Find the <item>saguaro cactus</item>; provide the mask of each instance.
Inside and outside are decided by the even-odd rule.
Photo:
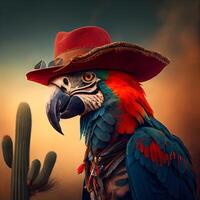
[[[8,136],[4,136],[2,143],[2,147],[3,155],[5,162],[10,169],[11,167],[11,200],[29,200],[30,196],[38,192],[45,191],[53,187],[54,184],[49,178],[53,169],[54,165],[56,161],[56,152],[49,152],[46,156],[43,167],[40,172],[41,162],[37,159],[33,160],[29,171],[29,153],[30,149],[31,129],[31,111],[29,105],[26,103],[21,103],[18,108],[16,119],[16,124],[15,143],[14,154],[13,151],[13,144],[12,139]]]

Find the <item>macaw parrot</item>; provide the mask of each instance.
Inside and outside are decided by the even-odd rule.
[[[67,119],[75,116],[80,115],[80,135],[85,139],[86,149],[85,155],[83,163],[78,169],[79,173],[85,171],[85,176],[82,199],[103,200],[196,200],[196,186],[195,175],[193,171],[191,159],[188,151],[181,140],[170,132],[165,126],[154,117],[153,112],[145,97],[145,94],[139,82],[134,79],[130,74],[115,70],[84,70],[82,71],[60,76],[51,80],[49,84],[54,90],[47,105],[46,110],[49,121],[54,128],[59,132],[63,134],[59,123],[61,119]]]
[[[196,182],[189,153],[181,140],[174,135],[162,124],[154,117],[153,112],[145,97],[145,94],[140,84],[141,82],[149,80],[161,72],[164,67],[169,63],[169,59],[156,52],[148,50],[134,44],[120,41],[116,42],[112,42],[112,38],[107,31],[100,27],[92,26],[87,26],[78,28],[68,32],[58,32],[55,39],[54,58],[47,67],[44,61],[40,61],[34,68],[35,69],[27,74],[27,79],[53,88],[53,93],[51,96],[46,108],[48,119],[52,126],[59,132],[63,134],[61,127],[59,123],[61,119],[67,119],[75,116],[80,115],[80,135],[85,139],[86,149],[83,162],[78,169],[78,173],[85,172],[82,200],[196,200]]]

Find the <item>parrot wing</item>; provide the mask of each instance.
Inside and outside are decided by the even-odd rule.
[[[173,135],[159,122],[153,118],[148,118],[150,126],[143,127],[137,128],[135,132],[129,141],[127,145],[126,156],[126,164],[129,180],[129,184],[133,199],[138,200],[194,200],[196,193],[196,184],[189,153],[183,144],[180,139]]]

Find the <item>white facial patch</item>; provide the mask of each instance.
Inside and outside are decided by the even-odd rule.
[[[85,107],[85,110],[83,114],[81,115],[83,115],[91,111],[97,110],[97,109],[101,107],[104,101],[104,97],[101,91],[97,91],[99,92],[96,94],[90,95],[92,94],[78,94],[74,96],[78,96],[83,102]]]

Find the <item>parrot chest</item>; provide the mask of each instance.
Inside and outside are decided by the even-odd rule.
[[[96,183],[96,187],[95,190],[91,190],[90,195],[91,200],[132,200],[131,197],[130,191],[129,190],[128,177],[125,165],[122,165],[118,167],[117,168],[110,177],[102,180],[102,186],[100,185],[99,187]]]
[[[129,199],[130,195],[129,189],[128,178],[125,162],[125,155],[127,140],[120,140],[108,146],[103,150],[95,155],[91,155],[90,149],[87,158],[85,162],[85,177],[87,190],[90,192],[91,199],[96,200],[102,200]]]
[[[105,107],[101,107],[98,111],[89,113],[85,116],[81,117],[81,135],[85,136],[85,142],[87,149],[85,159],[85,179],[87,191],[90,192],[91,200],[99,200],[132,199],[128,197],[130,196],[128,182],[128,178],[126,170],[125,157],[126,153],[126,146],[130,136],[120,135],[116,132],[115,128],[117,120],[117,113],[116,109]]]
[[[103,107],[98,110],[98,111],[89,113],[85,116],[81,117],[81,122],[80,126],[81,130],[81,135],[85,136],[85,142],[86,146],[90,149],[90,151],[94,153],[100,151],[98,150],[104,149],[108,146],[115,136],[115,131],[116,117],[114,112],[110,109]]]

